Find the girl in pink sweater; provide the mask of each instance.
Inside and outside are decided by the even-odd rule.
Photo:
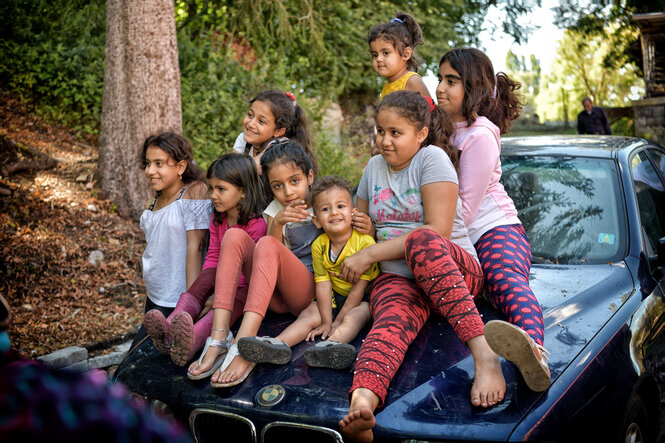
[[[520,116],[522,105],[515,91],[521,86],[503,73],[495,74],[491,61],[483,52],[472,48],[452,49],[442,57],[439,68],[437,94],[438,104],[444,109],[456,126],[452,141],[460,151],[459,173],[459,193],[463,206],[463,217],[483,269],[485,284],[493,304],[510,321],[489,321],[485,327],[486,339],[496,353],[516,364],[529,387],[536,392],[549,388],[550,375],[546,360],[546,352],[543,347],[544,325],[541,308],[529,285],[531,254],[529,243],[513,202],[499,181],[502,173],[500,158],[500,135],[508,132],[512,121]]]

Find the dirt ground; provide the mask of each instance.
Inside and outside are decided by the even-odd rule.
[[[99,192],[96,182],[98,152],[94,140],[78,139],[65,128],[46,124],[26,106],[5,92],[0,91],[0,292],[10,304],[12,320],[9,330],[12,346],[28,357],[37,357],[67,346],[79,345],[94,351],[131,337],[138,327],[142,316],[145,293],[141,273],[141,255],[145,245],[145,240],[136,220],[119,217],[110,202],[96,197]]]

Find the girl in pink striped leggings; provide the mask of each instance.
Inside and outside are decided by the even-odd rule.
[[[472,353],[475,367],[475,379],[471,388],[470,400],[473,405],[487,407],[503,400],[506,386],[496,354],[489,347],[483,335],[483,323],[473,300],[482,287],[482,270],[462,219],[455,166],[456,152],[449,147],[448,138],[452,133],[452,127],[444,112],[414,91],[399,91],[386,96],[380,104],[376,117],[376,142],[381,154],[371,159],[360,181],[357,204],[358,210],[368,214],[375,226],[377,244],[366,248],[347,258],[342,265],[342,278],[353,283],[373,263],[380,262],[382,274],[374,283],[370,295],[370,305],[374,323],[358,353],[350,395],[350,411],[340,422],[341,431],[349,441],[372,441],[375,409],[383,404],[390,383],[402,362],[406,351],[432,312],[445,317]]]

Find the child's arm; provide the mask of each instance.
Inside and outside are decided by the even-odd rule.
[[[482,201],[491,182],[499,157],[499,148],[493,135],[488,131],[480,132],[470,135],[465,143],[465,147],[460,159],[458,175],[459,179],[459,195],[462,201],[462,214],[465,224],[470,224],[476,217]]]
[[[325,281],[317,282],[315,285],[316,298],[317,304],[321,318],[321,324],[307,335],[306,341],[313,341],[320,334],[323,340],[329,337],[332,330],[332,284],[330,280]]]
[[[424,217],[424,224],[418,229],[431,229],[447,239],[451,237],[457,202],[457,185],[453,182],[440,181],[427,184],[421,187]],[[385,260],[405,258],[405,243],[410,231],[395,238],[369,246],[346,258],[341,266],[341,278],[349,282],[355,283],[359,280],[360,276],[368,270],[372,264]],[[358,198],[357,208],[365,213],[364,208],[368,208],[368,202]]]
[[[307,207],[303,201],[291,203],[273,217],[268,216],[268,226],[267,230],[268,234],[282,241],[283,227],[286,223],[295,222],[302,222],[312,215],[307,211]]]
[[[419,92],[423,97],[431,97],[429,92],[422,78],[418,75],[412,75],[407,81],[406,86],[405,84],[405,89]]]
[[[341,325],[343,319],[347,312],[356,307],[361,303],[369,281],[364,279],[359,279],[351,288],[346,300],[332,324],[332,328],[329,335],[331,335],[339,325]]]
[[[186,286],[188,289],[201,272],[202,267],[201,258],[202,250],[207,230],[203,229],[188,230],[186,234],[187,240],[186,267]]]

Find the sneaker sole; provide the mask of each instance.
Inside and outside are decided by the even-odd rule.
[[[350,366],[354,363],[356,356],[356,352],[355,347],[349,344],[340,344],[342,343],[321,347],[313,346],[306,349],[304,353],[304,358],[307,364],[311,367],[316,367],[336,369],[344,369]]]
[[[175,316],[172,321],[172,330],[173,342],[170,354],[173,361],[179,366],[185,366],[194,356],[195,350],[193,349],[194,335],[194,327],[192,319],[190,315],[184,312]]]
[[[535,392],[541,392],[546,390],[550,385],[550,375],[540,363],[533,351],[532,346],[527,333],[523,331],[518,327],[506,322],[500,321],[490,321],[485,326],[485,337],[488,344],[495,353],[514,364],[520,371],[528,387]]]
[[[168,322],[164,316],[160,311],[152,312],[154,311],[149,311],[144,317],[143,324],[147,333],[151,338],[156,349],[161,353],[166,354],[170,354],[170,348],[167,329]]]
[[[251,362],[261,363],[286,364],[290,362],[292,354],[291,349],[286,345],[279,345],[264,341],[259,338],[247,337],[243,337],[238,340],[238,351],[241,357]]]

